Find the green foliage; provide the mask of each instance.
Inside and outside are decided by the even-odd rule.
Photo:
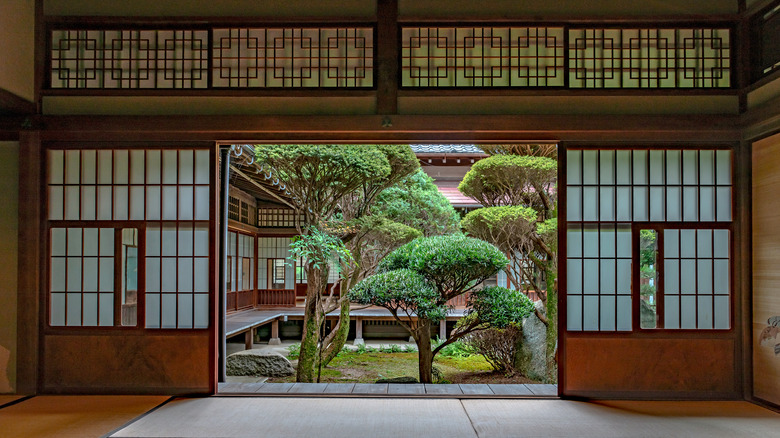
[[[536,230],[537,234],[541,236],[546,241],[551,241],[557,239],[557,223],[558,225],[557,217],[556,217],[545,220],[544,222],[536,222]]]
[[[419,317],[429,319],[433,321],[440,321],[446,317],[446,307],[441,306],[439,294],[424,277],[413,271],[406,269],[398,269],[391,271],[383,272],[369,277],[356,284],[348,293],[350,301],[362,304],[369,304],[388,308],[413,310]]]
[[[372,212],[421,231],[423,235],[428,236],[453,233],[458,230],[459,216],[450,203],[438,190],[432,179],[421,170],[406,177],[396,184],[386,189],[378,194]]]
[[[313,226],[308,228],[308,233],[306,234],[295,236],[290,244],[291,260],[294,261],[302,257],[316,269],[325,269],[328,265],[328,260],[337,259],[348,265],[354,262],[351,254],[344,244],[341,239],[329,233],[322,231]]]
[[[494,229],[501,226],[508,221],[522,221],[535,224],[538,216],[538,212],[532,208],[521,206],[499,206],[495,207],[482,208],[471,211],[461,220],[461,225],[466,229],[470,228],[472,224],[479,224],[490,229]]]
[[[289,352],[288,357],[290,360],[294,360],[298,358],[300,354],[301,345],[300,343],[296,343],[286,347]]]
[[[507,264],[508,260],[497,247],[484,241],[462,235],[448,235],[420,238],[398,248],[382,260],[377,268],[380,273],[401,269],[410,269],[420,274],[434,286],[442,298],[441,302],[459,295],[498,272]]]
[[[390,174],[391,168],[385,153],[374,145],[302,144],[275,145],[258,145],[255,149],[257,162],[262,165],[267,165],[276,170],[276,176],[285,184],[296,185],[308,184],[314,188],[323,185],[343,188],[349,188],[356,177],[361,181],[373,178],[384,178]]]
[[[356,351],[359,355],[360,354],[366,353],[367,349],[367,347],[365,343],[361,343],[363,344],[359,344]]]
[[[516,251],[530,250],[533,244],[529,238],[530,234],[534,232],[538,216],[538,212],[532,208],[521,206],[497,206],[476,209],[468,213],[461,222],[463,229],[472,236],[494,244],[506,253],[511,254]]]
[[[480,144],[479,146],[483,151],[489,155],[519,155],[540,156],[552,158],[556,158],[557,154],[557,144]]]
[[[516,370],[516,364],[523,337],[521,326],[520,324],[512,324],[502,329],[494,328],[490,328],[473,332],[467,336],[464,342],[477,353],[483,356],[490,363],[494,370],[513,374]]]
[[[374,244],[378,245],[395,247],[399,244],[403,244],[422,236],[422,234],[419,230],[402,223],[394,221],[384,216],[373,214],[359,219],[355,221],[357,225],[363,232],[367,234]]]
[[[452,343],[447,345],[440,350],[438,354],[443,357],[456,357],[461,358],[470,356],[476,353],[475,350],[465,343],[460,341],[456,341]],[[438,338],[432,341],[432,347],[435,348],[442,344],[445,341],[438,339]]]
[[[485,206],[512,205],[523,205],[537,208],[545,203],[540,196],[548,194],[557,175],[557,161],[553,159],[544,157],[509,155],[494,155],[474,163],[471,169],[465,176],[458,188],[463,194],[476,200]],[[546,208],[552,207],[548,204]]]
[[[534,310],[533,302],[524,294],[520,291],[498,286],[492,286],[475,291],[470,294],[467,313],[475,313],[480,323],[488,325],[495,328],[504,328],[512,324],[521,324],[523,319],[530,315]]]
[[[389,345],[380,347],[378,351],[385,353],[399,353],[403,352],[403,350],[400,345],[395,344],[391,344]]]
[[[384,154],[391,168],[389,178],[385,181],[379,181],[385,185],[396,184],[398,179],[405,177],[419,170],[419,161],[409,145],[399,144],[391,145],[371,145]],[[377,183],[377,180],[372,183]]]

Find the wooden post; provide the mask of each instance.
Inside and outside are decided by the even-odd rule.
[[[365,342],[363,338],[363,332],[362,319],[361,317],[357,317],[355,318],[356,326],[356,334],[354,342],[353,340],[353,345],[358,345],[365,344]]]
[[[280,345],[281,341],[279,335],[279,321],[278,319],[274,319],[271,324],[271,337],[269,340],[268,345]]]
[[[220,237],[219,242],[219,258],[218,265],[219,269],[218,300],[218,345],[217,382],[226,382],[226,313],[227,279],[229,274],[227,270],[228,216],[229,188],[230,162],[230,149],[223,146],[220,150],[220,178],[219,233]]]
[[[439,334],[439,339],[443,341],[447,339],[446,320],[447,319],[440,321]]]
[[[254,329],[250,328],[246,333],[245,331],[245,350],[251,350],[253,346]]]
[[[377,57],[376,61],[377,113],[381,115],[395,115],[398,111],[398,77],[399,73],[398,64],[398,4],[398,0],[377,0]],[[392,126],[391,120],[387,117],[383,123],[387,123],[387,128]]]

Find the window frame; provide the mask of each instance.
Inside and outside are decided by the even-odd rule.
[[[739,310],[739,302],[736,278],[737,262],[734,257],[739,223],[737,194],[740,178],[735,167],[739,156],[738,145],[726,143],[702,144],[687,142],[672,142],[665,144],[640,143],[607,145],[589,142],[575,143],[559,143],[559,162],[558,185],[561,191],[559,195],[559,249],[558,253],[559,279],[559,312],[561,324],[561,333],[568,337],[615,337],[668,338],[673,335],[689,337],[733,336],[738,329],[735,324]],[[718,210],[713,206],[716,221],[703,222],[693,221],[684,222],[680,221],[668,222],[644,220],[640,221],[613,220],[607,221],[586,219],[582,217],[578,220],[568,220],[569,183],[568,178],[569,168],[568,151],[625,151],[633,151],[716,151],[730,151],[730,163],[728,167],[730,174],[730,219],[717,221]],[[635,230],[648,228],[669,229],[727,229],[729,233],[729,329],[694,329],[672,328],[640,329],[638,297],[639,293],[637,260],[639,252],[634,241]],[[631,330],[587,330],[583,329],[571,330],[567,322],[569,313],[568,296],[568,234],[571,227],[579,227],[583,229],[588,226],[594,226],[599,230],[604,226],[627,226],[631,228],[632,261],[631,266]],[[697,181],[694,187],[709,186]],[[584,180],[574,186],[585,187]],[[716,179],[712,185],[716,189],[719,185]],[[632,208],[631,213],[632,220],[634,215]],[[663,217],[667,217],[666,208]],[[663,261],[663,253],[659,254]],[[650,220],[650,210],[647,214]]]

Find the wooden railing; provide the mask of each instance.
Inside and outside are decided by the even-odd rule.
[[[242,291],[237,291],[237,309],[250,308],[254,306],[253,298],[254,294],[254,290],[246,290]]]
[[[257,295],[257,305],[262,306],[295,307],[295,290],[291,289],[259,289]]]
[[[226,310],[229,312],[250,308],[254,306],[253,300],[254,290],[245,290],[243,291],[231,291],[227,292],[226,301]]]
[[[237,309],[236,300],[237,302],[237,294],[236,292],[232,292],[228,291],[226,295],[226,310],[227,312],[236,311]]]
[[[454,298],[449,300],[447,303],[448,306],[451,306],[457,308],[465,308],[466,306],[469,294],[468,293],[464,293]]]

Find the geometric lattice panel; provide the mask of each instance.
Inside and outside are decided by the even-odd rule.
[[[200,89],[208,87],[208,30],[53,30],[51,44],[51,88],[128,89]]]
[[[401,62],[401,84],[406,87],[564,87],[564,28],[560,27],[402,27]]]
[[[569,87],[574,88],[727,88],[731,86],[730,29],[632,29],[582,28],[569,30]]]
[[[352,27],[326,28],[313,27],[307,28],[213,28],[213,87],[218,88],[362,88],[373,87],[374,29],[369,27],[356,28]]]

